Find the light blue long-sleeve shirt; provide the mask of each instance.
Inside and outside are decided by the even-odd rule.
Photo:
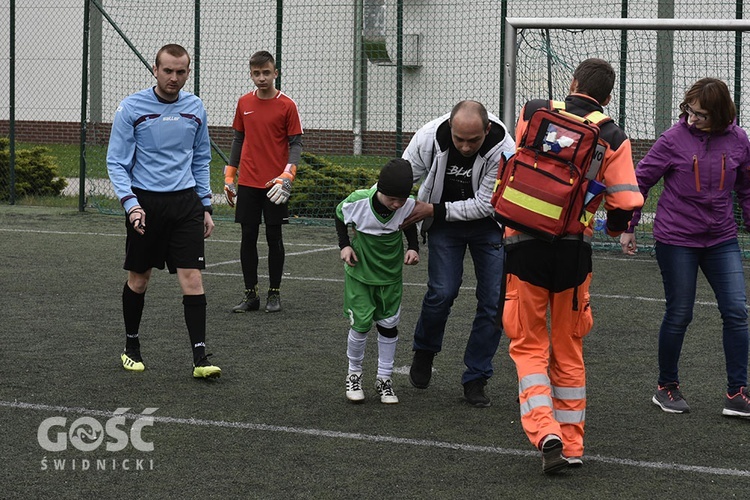
[[[156,192],[173,192],[191,188],[195,189],[205,207],[211,204],[209,165],[211,153],[206,111],[201,99],[191,93],[180,91],[178,100],[168,104],[158,98],[152,87],[127,96],[117,108],[112,126],[107,157],[107,168],[116,193],[126,212],[138,204],[133,188]]]

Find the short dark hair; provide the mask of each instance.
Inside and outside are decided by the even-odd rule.
[[[249,60],[249,64],[250,68],[262,66],[270,62],[275,68],[275,60],[272,54],[268,51],[262,50],[263,51],[258,51],[253,54],[252,55]]]
[[[707,110],[709,116],[710,132],[720,132],[725,130],[729,125],[733,123],[736,117],[736,107],[731,97],[727,85],[721,80],[713,78],[703,78],[694,83],[686,92],[683,100],[679,107],[683,115],[686,114],[686,109],[689,103],[694,101],[698,101],[701,107]]]
[[[176,58],[179,58],[184,56],[188,56],[188,67],[190,63],[190,57],[186,49],[180,45],[176,44],[166,44],[157,52],[155,60],[155,66],[159,68],[161,54],[165,52],[170,55]]]
[[[581,62],[573,73],[573,77],[577,82],[577,91],[593,97],[601,104],[609,97],[614,86],[615,78],[615,72],[610,63],[602,59],[596,58],[590,58]]]
[[[457,112],[465,108],[469,111],[471,111],[479,115],[481,119],[483,127],[486,129],[489,124],[489,118],[488,113],[484,105],[478,101],[470,100],[464,100],[457,103],[452,109],[450,115],[451,122],[457,113]]]

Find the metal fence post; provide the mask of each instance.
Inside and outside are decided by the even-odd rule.
[[[9,70],[10,74],[9,91],[9,180],[10,205],[15,204],[15,0],[11,0],[10,5],[10,38],[9,42],[10,56],[10,66]]]
[[[87,111],[88,89],[88,61],[90,18],[90,0],[84,0],[83,39],[82,70],[81,99],[80,145],[79,182],[79,195],[78,210],[82,213],[85,209],[85,204],[86,200],[85,193],[86,165],[86,153]]]

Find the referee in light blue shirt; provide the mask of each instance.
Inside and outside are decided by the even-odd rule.
[[[156,85],[126,97],[117,108],[112,126],[107,158],[109,175],[117,195],[127,214],[126,226],[127,231],[124,269],[129,273],[122,295],[126,340],[125,350],[121,355],[123,369],[141,373],[145,368],[140,348],[139,330],[145,295],[153,267],[163,270],[166,264],[170,273],[176,273],[183,293],[184,314],[193,352],[193,378],[213,378],[221,376],[221,369],[208,361],[205,347],[206,325],[206,302],[201,271],[205,268],[204,241],[213,231],[209,165],[211,154],[206,112],[202,101],[195,95],[182,91],[190,72],[190,58],[186,50],[179,45],[169,44],[158,50],[153,68]]]

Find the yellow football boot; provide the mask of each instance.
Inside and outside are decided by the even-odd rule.
[[[141,372],[145,371],[145,366],[142,361],[139,354],[131,353],[131,356],[124,352],[121,355],[121,359],[123,368],[128,371]]]

